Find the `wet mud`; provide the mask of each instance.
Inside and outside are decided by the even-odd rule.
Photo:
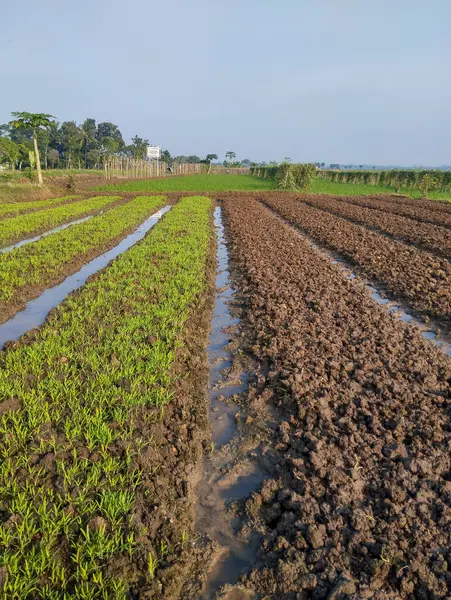
[[[260,488],[252,493],[239,510],[241,531],[262,536],[258,555],[253,569],[239,579],[239,591],[260,598],[289,600],[363,598],[385,599],[448,598],[451,592],[449,537],[450,470],[449,435],[451,365],[448,358],[421,336],[416,326],[395,320],[384,307],[373,300],[359,280],[343,277],[344,273],[262,204],[237,197],[224,200],[224,212],[232,269],[232,282],[243,298],[243,309],[240,315],[241,346],[250,351],[258,366],[241,405],[253,406],[258,398],[278,422],[261,441],[257,453],[267,475]]]
[[[265,196],[265,203],[288,221],[310,236],[316,241],[341,254],[363,275],[378,282],[386,288],[394,300],[398,300],[412,306],[426,321],[429,316],[440,320],[445,336],[451,332],[451,266],[448,261],[421,251],[414,247],[387,238],[360,226],[281,194]]]
[[[451,203],[437,202],[428,200],[406,199],[396,199],[392,196],[386,197],[356,196],[358,197],[345,197],[346,202],[369,208],[374,208],[388,213],[407,217],[420,222],[451,228]]]
[[[307,204],[364,226],[396,240],[400,240],[447,259],[451,259],[451,230],[438,226],[413,220],[407,217],[385,212],[375,208],[369,208],[348,203],[346,199],[314,196],[303,196],[302,200]]]
[[[386,311],[404,323],[409,323],[415,326],[423,338],[430,341],[447,356],[451,356],[451,339],[450,335],[443,335],[440,322],[433,319],[429,319],[425,322],[421,320],[421,316],[416,314],[412,307],[392,299],[390,293],[378,282],[367,280],[356,274],[353,270],[353,265],[344,257],[336,252],[331,251],[327,246],[321,245],[314,241],[311,237],[296,230],[303,240],[307,242],[317,251],[328,257],[332,264],[337,265],[342,271],[344,276],[350,280],[358,280],[359,285],[364,285],[370,294],[372,299],[378,304],[384,307]],[[283,221],[286,222],[280,215],[276,215]]]
[[[216,295],[211,326],[208,350],[210,369],[209,402],[209,419],[211,431],[211,446],[204,458],[195,492],[197,498],[195,530],[199,536],[198,546],[209,548],[209,561],[204,565],[197,582],[186,597],[196,597],[209,600],[219,597],[228,599],[251,598],[247,592],[241,592],[237,585],[243,573],[248,572],[254,564],[260,547],[260,536],[255,533],[247,535],[242,531],[240,519],[236,509],[236,503],[248,499],[252,493],[260,487],[267,475],[258,462],[258,450],[248,448],[246,432],[241,431],[240,422],[246,418],[238,400],[247,391],[248,379],[241,362],[233,355],[236,345],[233,338],[238,329],[239,319],[231,306],[236,298],[231,285],[228,267],[228,253],[224,238],[224,232],[220,207],[215,209],[215,225],[217,237],[217,256]],[[256,443],[252,440],[251,447]]]

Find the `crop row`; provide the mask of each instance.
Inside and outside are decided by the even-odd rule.
[[[52,228],[102,209],[118,201],[120,196],[99,196],[73,203],[63,205],[58,207],[18,216],[0,221],[0,245],[5,246],[21,239],[25,236],[35,235]]]
[[[112,263],[106,270],[59,306],[43,327],[17,347],[0,354],[0,482],[0,567],[3,596],[11,599],[44,598],[51,600],[62,598],[124,600],[129,582],[151,585],[157,566],[170,551],[167,540],[156,541],[152,513],[155,501],[150,492],[163,465],[155,464],[151,428],[160,421],[164,407],[171,401],[177,377],[172,369],[183,339],[184,326],[206,285],[206,264],[210,235],[211,200],[204,198],[183,199],[155,227],[147,237]]]
[[[442,210],[433,210],[422,201],[412,201],[409,203],[404,203],[389,197],[385,198],[359,196],[361,197],[346,197],[346,202],[369,208],[374,208],[392,214],[403,216],[422,222],[449,228],[451,228],[451,213],[447,209],[447,205],[443,205]]]
[[[129,202],[84,222],[55,233],[36,242],[0,255],[0,279],[2,283],[0,290],[0,321],[4,321],[19,308],[22,304],[47,286],[73,271],[95,255],[102,253],[133,228],[137,226],[152,212],[163,205],[164,197],[137,197]]]
[[[264,370],[257,406],[269,399],[286,410],[265,457],[266,468],[273,464],[273,476],[246,502],[247,532],[254,524],[258,532],[263,530],[262,551],[245,585],[265,597],[304,598],[448,598],[451,592],[449,540],[449,419],[447,403],[451,373],[449,361],[419,335],[412,326],[397,322],[372,300],[358,280],[346,280],[338,269],[263,205],[240,197],[223,201],[235,280],[245,296],[244,330],[249,346]]]
[[[265,196],[265,202],[291,223],[295,225],[321,243],[342,254],[360,268],[365,275],[383,283],[395,298],[406,301],[417,310],[442,319],[445,327],[450,327],[451,303],[451,266],[448,261],[391,239],[333,215],[307,205],[300,201],[287,199],[281,194]]]
[[[451,257],[451,231],[441,227],[426,223],[422,223],[402,216],[360,206],[346,202],[346,198],[335,199],[331,197],[307,196],[302,198],[303,202],[363,225],[376,228],[383,232],[412,244],[418,244],[426,249],[440,254],[445,257]]]
[[[317,173],[321,178],[330,180],[335,182],[350,183],[357,183],[369,185],[384,185],[391,186],[397,189],[405,188],[410,189],[421,188],[425,181],[430,181],[429,189],[433,188],[438,189],[443,192],[447,192],[451,190],[451,171],[427,170],[401,170],[379,171],[346,171],[322,170]]]
[[[77,196],[68,196],[64,197],[50,199],[25,202],[12,202],[0,204],[0,218],[9,217],[31,211],[54,206],[66,202],[68,202],[77,198]]]
[[[389,195],[378,195],[372,198],[394,204],[398,204],[408,206],[412,208],[419,208],[426,209],[433,212],[438,212],[451,214],[451,202],[435,200],[424,198],[412,198],[407,196],[396,194]]]

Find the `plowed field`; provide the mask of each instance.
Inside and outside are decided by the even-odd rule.
[[[4,299],[0,298],[0,410],[0,599],[173,600],[443,600],[451,598],[451,428],[450,421],[451,345],[451,207],[397,197],[340,198],[259,190],[198,196],[198,192],[146,197],[131,193],[108,212],[3,253],[0,262]]]
[[[390,239],[366,228],[292,198],[286,198],[284,194],[265,197],[265,203],[283,217],[319,242],[337,251],[351,261],[367,276],[384,284],[393,296],[407,302],[420,312],[439,318],[443,323],[444,329],[449,329],[451,310],[451,266],[448,261],[413,246]]]
[[[243,581],[243,585],[263,598],[447,598],[450,592],[450,518],[449,387],[451,372],[449,361],[411,328],[394,321],[356,282],[345,279],[336,267],[260,202],[238,198],[223,202],[236,283],[245,297],[243,324],[249,347],[263,369],[255,392],[280,407],[285,417],[279,424],[270,446],[264,446],[265,464],[272,464],[272,477],[246,502],[247,527],[263,530],[261,563]],[[304,226],[313,212],[302,204],[298,213],[292,200],[265,198],[265,202]],[[318,233],[330,226],[317,218]]]

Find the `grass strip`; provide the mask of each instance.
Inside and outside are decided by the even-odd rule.
[[[210,231],[211,200],[197,197],[183,200],[160,221],[146,238],[113,262],[111,266],[59,306],[40,330],[18,347],[0,354],[0,590],[5,598],[31,598],[124,599],[127,593],[127,575],[137,581],[136,568],[143,587],[154,579],[156,567],[169,551],[164,542],[154,549],[152,538],[136,515],[151,503],[149,480],[154,474],[137,469],[137,460],[152,440],[140,435],[142,429],[171,398],[175,375],[171,373],[183,329],[194,304],[206,287],[205,273]]]
[[[104,251],[105,245],[110,244],[138,225],[152,212],[164,204],[164,197],[138,197],[101,215],[41,239],[34,243],[20,247],[4,254],[0,254],[0,280],[3,284],[0,288],[0,314],[8,316],[11,312],[11,307],[24,302],[30,295],[27,290],[31,290],[36,296],[36,287],[43,288],[69,272],[68,263],[76,260],[76,266],[81,266],[95,250]]]
[[[20,240],[22,238],[27,235],[37,234],[70,221],[89,214],[97,210],[104,208],[120,199],[120,196],[100,196],[65,205],[7,219],[0,222],[0,246],[4,246]]]
[[[191,191],[199,191],[204,192],[213,191],[270,190],[275,188],[275,184],[272,180],[255,178],[248,175],[222,174],[217,175],[215,174],[199,174],[186,176],[159,178],[96,186],[95,190],[142,192]]]
[[[25,212],[47,208],[59,205],[59,204],[73,200],[75,200],[79,196],[74,195],[57,198],[25,202],[14,202],[10,201],[0,205],[0,218],[11,217]]]

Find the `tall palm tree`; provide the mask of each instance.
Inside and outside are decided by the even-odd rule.
[[[51,119],[55,119],[52,115],[41,113],[17,112],[12,112],[12,116],[16,118],[9,122],[11,127],[18,129],[32,130],[37,172],[38,178],[38,185],[42,186],[43,182],[39,152],[37,138],[37,133],[39,129],[44,128],[46,129],[50,127],[51,123]]]
[[[236,153],[232,151],[227,151],[225,156],[231,163],[236,157]]]
[[[209,166],[207,175],[208,174],[211,172],[211,166],[212,160],[217,160],[218,158],[217,154],[208,154],[205,160]]]

